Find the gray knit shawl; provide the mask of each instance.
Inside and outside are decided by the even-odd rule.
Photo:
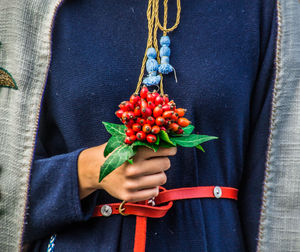
[[[29,181],[41,101],[50,61],[51,33],[54,17],[61,0],[0,0],[0,40],[2,44],[0,51],[0,67],[5,68],[14,78],[18,86],[18,90],[0,87],[0,251],[7,252],[20,251],[24,222]],[[276,54],[276,77],[272,103],[272,116],[270,122],[270,130],[267,153],[263,200],[259,230],[258,251],[300,251],[300,2],[296,0],[277,0],[278,18],[278,30]]]

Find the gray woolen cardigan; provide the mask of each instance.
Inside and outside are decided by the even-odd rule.
[[[53,23],[56,12],[63,0],[0,0],[0,41],[2,45],[0,49],[0,67],[9,72],[16,82],[18,89],[7,88],[0,85],[0,252],[22,251],[22,236],[31,165],[32,163],[41,102],[51,57],[51,35]],[[272,111],[265,169],[265,176],[257,251],[300,251],[300,2],[296,0],[277,0],[278,21],[278,27],[276,53],[276,76],[272,102]]]

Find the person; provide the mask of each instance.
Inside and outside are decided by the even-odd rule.
[[[220,137],[217,141],[205,144],[206,154],[198,150],[180,149],[176,155],[174,149],[160,150],[156,153],[145,149],[139,150],[132,164],[123,164],[99,184],[98,177],[100,166],[104,162],[103,151],[109,136],[100,121],[119,122],[114,114],[120,101],[128,99],[135,89],[137,75],[141,62],[141,54],[145,49],[145,41],[147,37],[146,1],[139,1],[118,3],[106,2],[66,1],[59,11],[55,21],[53,36],[52,60],[43,101],[35,159],[32,170],[29,197],[29,214],[25,241],[33,242],[33,251],[46,250],[51,235],[56,234],[55,250],[60,251],[85,249],[89,251],[132,251],[134,236],[135,216],[114,216],[106,218],[90,218],[96,205],[116,202],[116,199],[135,202],[150,199],[158,195],[158,186],[165,184],[166,189],[199,186],[225,186],[241,189],[241,182],[250,183],[243,176],[248,168],[246,162],[248,146],[254,125],[258,123],[264,124],[258,129],[264,136],[264,140],[258,144],[266,145],[274,64],[274,54],[276,30],[275,3],[266,4],[260,17],[253,21],[251,17],[258,12],[262,2],[248,4],[237,2],[230,7],[224,2],[215,6],[211,3],[182,3],[181,24],[171,35],[172,62],[177,70],[180,83],[176,84],[172,75],[165,78],[165,90],[178,105],[187,108],[187,116],[196,127],[195,132]],[[193,199],[178,201],[163,219],[148,219],[146,249],[150,251],[168,251],[173,248],[182,251],[189,249],[193,251],[243,251],[255,245],[246,245],[239,211],[243,211],[234,200]],[[259,156],[260,171],[253,171],[262,183],[264,158]],[[176,4],[169,2],[169,19],[176,18]],[[263,37],[259,32],[258,26],[263,26]],[[262,193],[257,189],[256,201]],[[263,108],[264,118],[258,118]],[[250,216],[255,219],[258,209]],[[204,21],[210,17],[213,23]],[[78,168],[78,183],[75,175]],[[212,77],[213,69],[218,70]],[[261,43],[261,51],[256,50]],[[203,46],[212,41],[209,47]],[[137,19],[140,24],[133,25]],[[225,230],[231,230],[224,236]],[[77,195],[78,187],[80,202]]]
[[[172,76],[165,77],[165,88],[171,98],[188,110],[187,114],[194,125],[197,133],[219,136],[218,140],[204,144],[205,154],[196,149],[161,149],[156,153],[144,148],[140,148],[132,164],[126,163],[105,178],[101,183],[97,183],[100,166],[104,162],[103,151],[109,135],[101,125],[101,121],[117,122],[114,112],[120,102],[130,96],[134,90],[147,35],[145,14],[147,3],[143,1],[117,2],[92,0],[88,1],[65,1],[58,11],[53,31],[52,58],[37,128],[38,132],[28,194],[26,223],[23,241],[30,244],[30,251],[46,251],[51,235],[56,234],[54,251],[133,251],[135,217],[118,215],[97,218],[92,216],[96,205],[117,202],[123,200],[136,202],[158,196],[158,186],[163,185],[168,189],[199,186],[226,186],[240,189],[238,201],[226,199],[193,199],[176,201],[164,218],[148,219],[146,251],[169,251],[173,249],[180,251],[256,251],[257,243],[263,183],[267,153],[275,69],[274,63],[278,25],[274,1],[231,2],[221,1],[190,1],[182,3],[181,25],[172,35],[172,60],[177,72],[180,83],[175,84]],[[176,6],[169,1],[169,18],[175,17]]]

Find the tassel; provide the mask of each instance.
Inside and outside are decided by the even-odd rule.
[[[157,75],[157,71],[159,66],[157,61],[156,58],[157,55],[155,49],[152,47],[147,49],[147,56],[148,58],[146,64],[146,69],[148,73],[148,75],[145,79],[144,77],[143,83],[148,86],[154,85],[158,85],[160,83],[161,77],[160,75]]]
[[[171,51],[169,47],[170,43],[170,38],[167,36],[162,36],[160,40],[161,47],[160,51],[161,63],[158,69],[158,71],[162,74],[168,74],[174,70],[174,69],[169,63],[169,59]]]

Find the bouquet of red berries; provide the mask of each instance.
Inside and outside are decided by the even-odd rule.
[[[140,91],[139,95],[134,93],[131,97],[129,101],[122,102],[119,106],[120,109],[115,112],[116,116],[120,119],[123,124],[116,124],[104,122],[103,123],[107,131],[112,135],[108,142],[104,152],[105,157],[111,154],[104,163],[101,168],[99,182],[112,171],[127,161],[132,163],[132,159],[136,152],[138,146],[146,146],[156,152],[159,147],[171,147],[179,145],[185,147],[195,147],[205,152],[200,144],[213,139],[217,139],[217,137],[204,135],[192,134],[194,127],[191,123],[185,116],[186,110],[182,108],[177,108],[173,100],[170,101],[167,95],[161,95],[156,91],[150,92],[145,85]]]

